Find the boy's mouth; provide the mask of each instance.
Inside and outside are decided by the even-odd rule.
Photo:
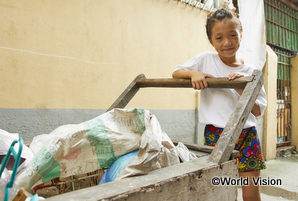
[[[223,49],[223,51],[228,52],[233,50],[235,48],[225,48],[227,49]]]

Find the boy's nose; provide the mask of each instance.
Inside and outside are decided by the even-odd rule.
[[[225,39],[224,41],[224,45],[230,45],[231,43],[232,42],[228,39]]]

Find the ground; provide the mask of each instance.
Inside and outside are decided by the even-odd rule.
[[[266,161],[267,169],[261,171],[261,178],[271,178],[276,180],[281,179],[283,185],[276,186],[278,185],[262,186],[261,189],[261,195],[262,201],[279,201],[298,200],[298,162],[298,153],[290,156],[278,158],[273,160]],[[242,201],[242,194],[240,186],[238,189],[238,201]]]

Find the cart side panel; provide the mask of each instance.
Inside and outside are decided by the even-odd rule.
[[[170,200],[221,200],[225,201],[236,200],[237,196],[237,186],[212,186],[211,179],[216,176],[221,177],[238,178],[238,164],[236,159],[228,161],[219,166],[218,164],[207,162],[207,157],[202,157],[188,162],[175,165],[153,171],[146,175],[128,178],[72,192],[49,198],[48,200],[62,201],[67,200],[84,200],[88,201],[103,200],[131,201],[150,200],[161,200],[159,201]]]

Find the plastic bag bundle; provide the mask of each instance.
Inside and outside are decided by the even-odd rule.
[[[5,189],[7,184],[10,180],[11,179],[11,175],[7,169],[5,168],[1,175],[0,180],[0,200],[4,200],[5,195],[6,191]],[[10,188],[8,197],[7,201],[11,201],[16,200],[15,197],[18,193],[20,189],[20,187],[16,184],[14,184],[12,188]],[[34,201],[45,200],[41,197],[37,197],[39,196],[37,194],[33,195],[32,195],[28,192],[26,192],[27,197],[26,200],[27,201]]]
[[[0,178],[0,200],[4,200],[5,194],[5,189],[7,184],[10,180],[11,175],[9,173],[6,168],[5,168]],[[8,198],[10,198],[7,200],[11,201],[18,192],[19,188],[19,187],[15,185],[12,185],[14,186],[10,189]]]

